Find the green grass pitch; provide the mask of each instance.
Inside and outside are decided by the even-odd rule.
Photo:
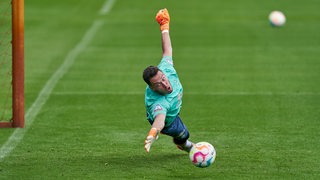
[[[0,164],[0,179],[320,179],[320,33],[319,12],[320,0],[295,1],[217,0],[198,1],[184,0],[115,0],[109,13],[99,14],[106,0],[89,1],[85,0],[25,0],[25,56],[26,80],[25,84],[26,112],[31,112],[28,117],[32,117],[34,111],[30,110],[39,96],[48,98],[42,106],[37,106],[38,110],[32,124],[26,119],[26,131],[23,137],[13,150],[2,158]],[[191,134],[190,140],[195,142],[206,141],[214,145],[218,154],[213,165],[204,169],[193,166],[187,154],[177,149],[169,137],[162,135],[153,145],[149,154],[144,151],[143,143],[150,127],[145,117],[144,100],[145,85],[142,79],[142,70],[149,65],[156,65],[161,59],[161,34],[155,19],[156,11],[167,6],[172,19],[170,32],[173,48],[173,57],[177,71],[184,87],[184,96],[181,116]],[[70,52],[75,52],[74,61],[47,94],[42,91],[46,84],[66,60],[72,59]],[[287,17],[287,24],[280,28],[272,28],[268,22],[268,15],[273,10],[282,10]],[[16,129],[0,129],[0,148],[11,146],[5,144]],[[101,23],[89,40],[83,38],[95,21]],[[73,51],[81,42],[86,42],[80,49]]]

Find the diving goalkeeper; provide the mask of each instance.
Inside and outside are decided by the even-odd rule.
[[[158,66],[150,66],[145,69],[143,73],[143,78],[147,85],[145,93],[145,103],[147,114],[147,118],[151,125],[151,128],[145,140],[144,145],[145,150],[149,152],[152,144],[156,141],[160,132],[173,137],[173,141],[179,149],[189,152],[194,143],[188,140],[189,136],[188,130],[179,116],[180,109],[182,103],[183,89],[175,69],[174,69],[172,57],[172,48],[169,33],[169,29],[170,17],[167,9],[161,9],[156,16],[156,21],[159,23],[162,36],[162,58]]]

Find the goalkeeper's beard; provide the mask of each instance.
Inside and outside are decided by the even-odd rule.
[[[157,91],[159,94],[164,95],[172,93],[173,90],[171,86],[170,85],[168,86],[163,86],[163,89]]]
[[[166,90],[169,95],[172,91],[173,91],[171,86],[167,86],[169,87],[166,87]]]
[[[168,86],[169,87],[165,87],[165,94],[168,94],[172,93],[172,87]]]

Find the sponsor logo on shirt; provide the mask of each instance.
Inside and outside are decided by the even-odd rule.
[[[154,111],[155,112],[162,110],[162,108],[159,104],[155,106]]]

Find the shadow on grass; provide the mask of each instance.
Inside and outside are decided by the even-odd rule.
[[[165,178],[174,179],[185,179],[204,178],[211,177],[210,169],[204,169],[193,166],[189,159],[188,154],[181,152],[174,153],[174,152],[163,154],[165,153],[144,154],[146,155],[141,154],[134,156],[129,156],[115,157],[105,158],[105,163],[106,171],[110,177],[119,178],[143,178],[157,177],[159,179],[167,179]]]
[[[105,158],[104,163],[105,166],[113,166],[131,168],[148,168],[156,166],[164,166],[169,163],[175,163],[180,164],[177,162],[182,161],[188,161],[188,155],[182,152],[180,153],[169,153],[167,154],[159,153],[140,155],[142,154],[136,155],[132,155],[116,157],[110,157]]]

